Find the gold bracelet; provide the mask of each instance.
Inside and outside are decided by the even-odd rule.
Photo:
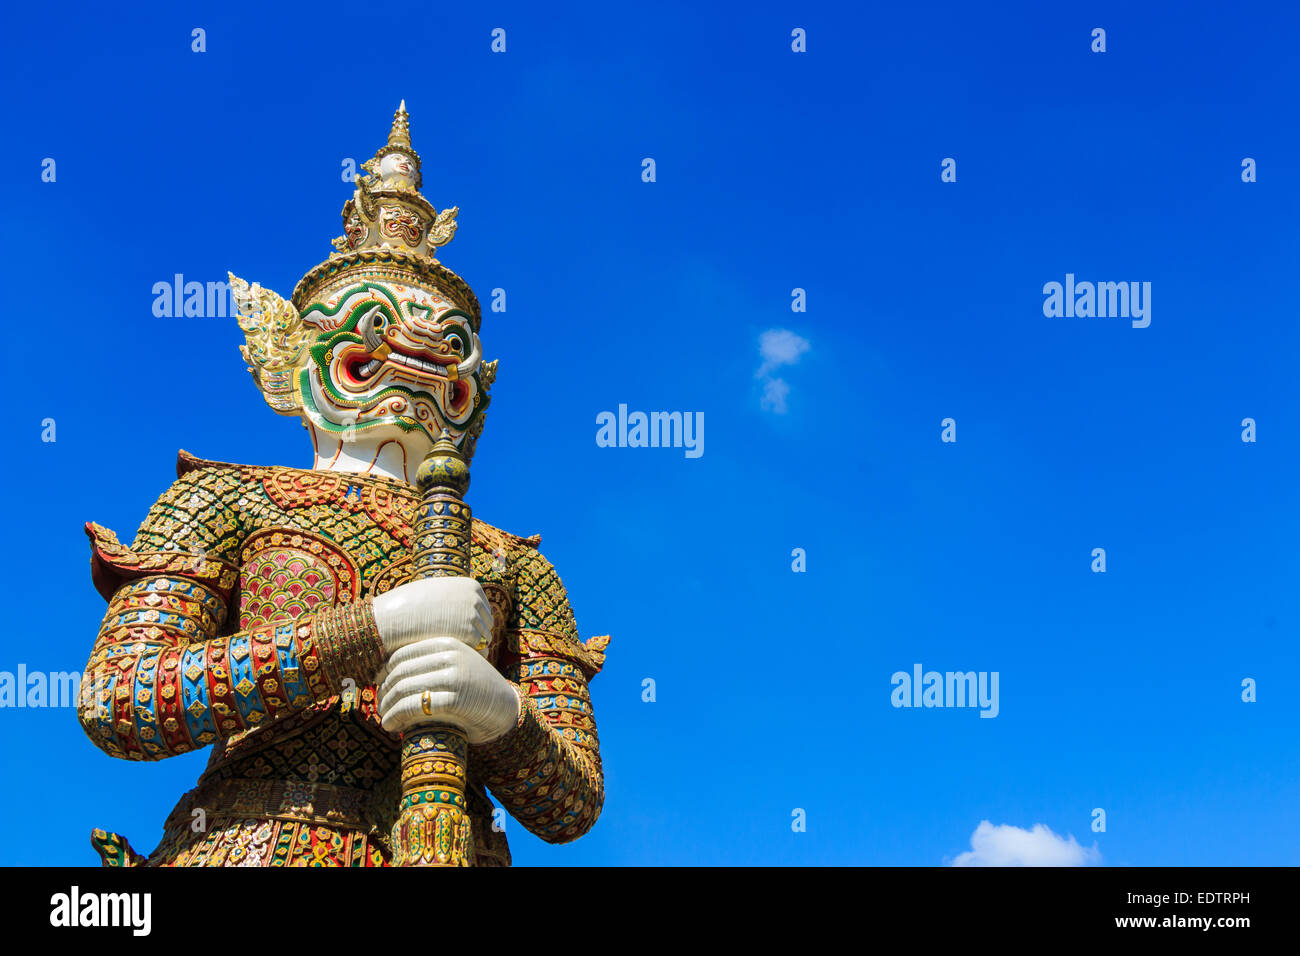
[[[320,647],[320,655],[326,679],[333,691],[340,692],[343,686],[339,669],[340,652],[336,640],[332,608],[317,613],[315,627]]]
[[[372,679],[382,665],[385,657],[383,645],[373,615],[372,603],[368,598],[360,602],[336,607],[331,612],[335,616],[330,625],[338,652],[337,659],[339,667],[361,682],[367,682]]]
[[[382,666],[386,657],[386,650],[374,616],[373,602],[371,598],[366,598],[362,604],[363,626],[365,639],[369,652],[368,656],[373,666],[373,672],[377,672]]]

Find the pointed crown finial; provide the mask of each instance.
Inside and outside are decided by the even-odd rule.
[[[402,99],[395,114],[391,130],[387,141],[389,146],[400,146],[409,148],[411,144],[409,128],[409,115],[406,110],[404,98]]]

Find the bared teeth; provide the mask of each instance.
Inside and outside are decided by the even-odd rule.
[[[443,366],[433,362],[395,351],[388,355],[387,360],[396,362],[414,370],[439,375],[446,375]]]
[[[439,364],[392,350],[384,359],[372,359],[358,366],[355,373],[362,378],[367,378],[377,373],[385,362],[400,364],[416,371],[447,377],[449,371]]]

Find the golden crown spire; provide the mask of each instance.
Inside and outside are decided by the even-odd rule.
[[[394,120],[387,141],[389,146],[401,146],[409,148],[411,144],[409,128],[409,115],[406,110],[404,98],[402,99],[397,110],[394,115]]]

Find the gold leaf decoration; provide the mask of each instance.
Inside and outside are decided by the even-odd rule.
[[[314,336],[304,324],[296,308],[273,291],[245,281],[228,272],[231,288],[238,310],[237,320],[247,342],[239,348],[269,407],[283,414],[293,414],[300,407],[295,382],[296,372],[305,365],[308,346]]]

